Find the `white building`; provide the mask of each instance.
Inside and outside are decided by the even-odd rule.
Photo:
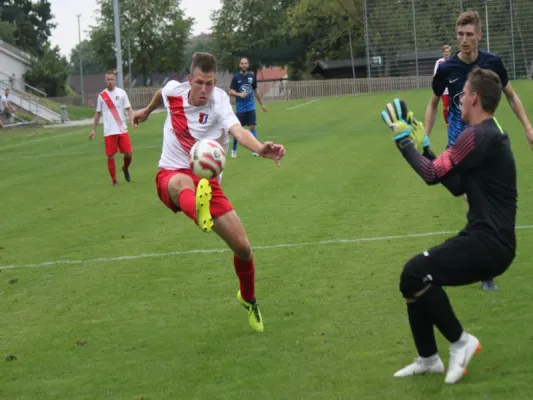
[[[21,81],[23,81],[23,76],[26,71],[30,69],[30,64],[31,56],[15,47],[1,40],[0,41],[0,87],[11,86],[17,89],[24,91],[25,89]]]

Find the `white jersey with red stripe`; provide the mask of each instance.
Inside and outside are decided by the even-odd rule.
[[[190,168],[189,163],[189,154],[192,147],[196,142],[202,139],[210,139],[218,141],[227,153],[229,146],[229,128],[240,123],[233,110],[228,94],[220,88],[215,87],[208,102],[205,106],[194,106],[188,103],[188,95],[191,87],[188,82],[181,83],[176,81],[170,81],[163,87],[162,92],[163,103],[167,110],[167,116],[163,130],[163,144],[161,157],[159,163],[159,168],[172,169]]]
[[[127,132],[127,128],[125,114],[125,110],[131,106],[127,93],[123,89],[116,87],[112,92],[107,89],[103,90],[98,96],[97,101],[96,111],[103,113],[104,136],[107,136],[119,134]]]
[[[434,67],[434,75],[436,74],[438,67],[441,64],[445,61],[445,58],[441,58],[437,60]],[[445,88],[443,95],[448,95],[448,88]]]

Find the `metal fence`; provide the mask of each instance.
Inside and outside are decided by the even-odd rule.
[[[441,57],[441,47],[446,44],[452,45],[452,52],[458,51],[456,45],[455,22],[462,11],[475,10],[480,14],[483,37],[479,47],[497,54],[504,60],[510,79],[530,78],[533,72],[533,0],[364,0],[364,24],[367,77],[396,76],[420,76],[432,74],[436,59]]]
[[[375,92],[396,91],[430,87],[435,63],[441,56],[441,49],[444,44],[452,45],[452,52],[458,51],[456,44],[455,22],[462,11],[475,10],[480,14],[483,37],[479,47],[501,56],[511,79],[530,79],[533,74],[533,0],[353,0],[360,3],[362,13],[359,22],[354,22],[352,29],[354,43],[350,42],[352,58],[347,60],[348,76],[356,78],[297,81],[269,81],[259,82],[259,90],[265,101],[291,100],[327,96],[336,96]],[[133,107],[138,108],[148,105],[158,87],[127,89]],[[88,94],[83,102],[80,96],[53,99],[67,105],[95,107],[97,94]],[[230,87],[221,86],[228,92]],[[339,60],[333,62],[339,67]]]

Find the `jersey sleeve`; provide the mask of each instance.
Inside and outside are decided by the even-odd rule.
[[[227,131],[231,127],[236,124],[240,124],[240,123],[233,110],[230,100],[229,96],[223,91],[221,97],[221,102],[219,111],[218,116],[219,114],[219,122],[222,128]]]
[[[257,79],[256,75],[253,75],[252,87],[254,90],[257,89]]]
[[[439,64],[439,61],[437,60],[434,67],[434,71],[433,75],[435,75],[437,72]]]
[[[490,136],[484,135],[473,127],[469,127],[462,132],[455,143],[435,159],[431,160],[421,155],[416,149],[410,139],[399,140],[398,147],[408,162],[418,175],[428,184],[435,184],[440,183],[446,178],[453,175],[467,172],[481,165],[485,157],[491,140]]]
[[[506,69],[501,58],[497,56],[497,62],[496,60],[494,72],[496,72],[498,75],[500,79],[503,89],[508,83],[508,74]]]
[[[171,96],[172,91],[176,89],[180,84],[180,83],[174,80],[171,80],[161,89],[161,93],[163,102],[163,104],[168,110],[168,97]]]
[[[432,81],[432,87],[433,93],[437,96],[442,96],[447,86],[447,82],[448,76],[446,66],[445,68],[444,63],[440,68],[436,67],[435,74]]]
[[[96,111],[97,112],[101,113],[103,108],[103,101],[101,95],[99,94],[97,98]]]
[[[234,91],[238,91],[238,88],[237,77],[234,75],[231,82],[230,89],[233,89]]]
[[[131,104],[127,93],[128,92],[124,91],[123,102],[124,109],[126,109],[131,108]]]

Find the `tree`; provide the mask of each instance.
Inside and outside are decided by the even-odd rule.
[[[211,15],[213,23],[213,32],[215,52],[219,60],[220,68],[224,70],[233,70],[238,67],[238,59],[231,55],[231,51],[242,50],[274,48],[289,42],[289,38],[286,25],[287,19],[287,9],[298,0],[222,0],[222,7]],[[256,63],[257,60],[250,60]]]
[[[30,0],[0,0],[0,15],[2,22],[11,24],[14,29],[11,33],[13,42],[12,44],[31,54],[39,56],[44,54],[44,49],[51,34],[51,30],[57,25],[52,22],[53,17],[49,0],[41,0],[34,2]],[[0,31],[5,32],[5,26]]]
[[[15,25],[9,22],[1,21],[0,22],[0,40],[2,40],[10,44],[15,45],[15,39],[14,34],[16,30],[16,29]]]
[[[26,72],[24,76],[25,82],[43,91],[50,97],[63,96],[65,93],[65,86],[69,71],[69,66],[66,57],[60,55],[60,50],[58,46],[52,48],[48,43],[42,50],[43,55],[39,58],[33,58],[31,64],[31,69]]]
[[[185,59],[183,67],[184,70],[189,70],[192,62],[192,55],[196,52],[202,52],[215,53],[215,48],[214,39],[209,35],[203,34],[190,38],[184,50]]]
[[[127,49],[128,40],[132,51],[133,68],[142,73],[145,85],[149,74],[153,72],[172,72],[184,64],[184,49],[194,20],[185,17],[183,12],[180,8],[180,0],[119,0],[121,33],[121,46],[123,50]],[[96,26],[92,27],[90,35],[94,49],[100,60],[101,64],[109,68],[116,68],[115,55],[114,22],[112,0],[98,0],[100,11]]]
[[[88,75],[91,74],[103,73],[107,68],[100,57],[95,50],[93,42],[90,40],[85,40],[76,45],[74,49],[72,49],[70,56],[70,62],[71,74],[75,75],[79,74],[80,67],[79,63],[80,49],[81,46],[83,65],[83,73]]]
[[[318,60],[331,59],[341,60],[351,57],[350,40],[351,34],[354,57],[365,56],[363,13],[363,4],[361,0],[334,0],[330,1],[316,0],[300,0],[288,9],[288,22],[289,32],[293,40],[299,40],[305,42],[307,53],[305,58],[289,65],[289,76],[296,79],[302,75],[303,70],[310,68],[312,63]]]

